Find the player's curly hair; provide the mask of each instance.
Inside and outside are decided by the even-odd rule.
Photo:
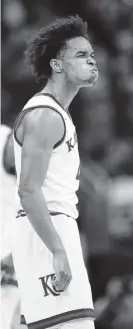
[[[36,36],[31,40],[27,46],[26,54],[26,58],[27,58],[30,65],[32,66],[36,80],[37,81],[43,80],[47,80],[51,77],[52,69],[50,65],[50,61],[52,58],[56,58],[59,53],[65,46],[67,40],[72,38],[81,36],[88,39],[87,23],[82,20],[78,15],[74,16],[70,16],[65,18],[57,18],[54,22],[47,26],[42,28]]]

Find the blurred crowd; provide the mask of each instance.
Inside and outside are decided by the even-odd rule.
[[[82,89],[71,104],[71,113],[76,126],[79,139],[79,148],[81,159],[81,181],[79,194],[80,200],[80,217],[78,221],[85,260],[91,282],[94,302],[97,316],[96,329],[133,329],[133,323],[133,29],[133,0],[81,0],[37,0],[2,0],[2,124],[13,128],[15,118],[26,102],[33,94],[41,89],[40,85],[35,83],[32,73],[25,60],[24,55],[27,42],[38,29],[52,21],[55,17],[78,14],[88,22],[90,40],[95,51],[97,63],[99,70],[99,78],[97,84],[91,89]],[[3,185],[7,199],[12,195],[4,180]],[[16,172],[10,171],[6,161],[2,160],[2,164],[8,172],[8,177]],[[6,156],[5,148],[9,139],[7,134],[3,145],[2,157]],[[7,277],[3,282],[4,285],[14,282]],[[5,260],[3,264],[3,272],[5,273],[8,266]],[[3,219],[5,223],[8,216],[3,214]],[[8,208],[5,200],[4,207]]]

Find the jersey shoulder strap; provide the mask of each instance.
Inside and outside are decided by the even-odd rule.
[[[21,123],[26,113],[27,113],[36,109],[45,108],[49,108],[53,110],[59,114],[62,118],[64,125],[64,133],[62,138],[59,142],[55,144],[54,148],[55,148],[61,144],[64,140],[66,135],[66,124],[67,114],[60,104],[54,100],[54,99],[51,95],[47,94],[37,93],[39,94],[34,95],[25,105],[22,110],[18,115],[15,122],[14,129],[14,137],[17,143],[21,146],[23,145],[18,141],[17,136],[17,130]]]

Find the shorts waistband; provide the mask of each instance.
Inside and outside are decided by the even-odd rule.
[[[23,209],[19,209],[21,210],[18,210],[16,217],[16,218],[20,218],[25,217],[27,216],[25,211]],[[57,212],[49,211],[49,214],[52,216],[64,215],[68,217],[72,217],[66,214],[61,212]]]

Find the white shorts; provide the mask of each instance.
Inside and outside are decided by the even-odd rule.
[[[20,329],[20,315],[19,308],[20,304],[19,301],[20,301],[18,288],[15,286],[10,285],[6,285],[1,287],[1,328],[4,329],[9,329],[13,328],[16,329]]]
[[[75,320],[61,324],[58,325],[53,327],[54,326],[47,328],[50,329],[95,329],[94,320],[88,319],[89,318],[85,319],[81,319]],[[22,325],[21,324],[20,329],[28,329],[27,325]],[[15,329],[19,329],[19,325],[18,327]]]
[[[71,321],[64,324],[59,325],[55,327],[56,326],[49,328],[52,329],[95,329],[94,322],[94,320],[86,319],[79,319],[77,320]]]
[[[55,290],[51,284],[51,279],[54,274],[52,253],[48,249],[36,233],[27,217],[23,216],[15,219],[13,228],[12,247],[13,259],[20,292],[22,311],[25,317],[28,328],[32,329],[36,328],[41,329],[53,327],[73,320],[87,318],[94,320],[95,316],[94,314],[91,290],[90,284],[88,278],[87,271],[85,267],[77,224],[75,220],[65,215],[61,214],[51,218],[56,230],[61,238],[67,254],[72,274],[72,279],[68,289],[64,292],[60,293]]]

